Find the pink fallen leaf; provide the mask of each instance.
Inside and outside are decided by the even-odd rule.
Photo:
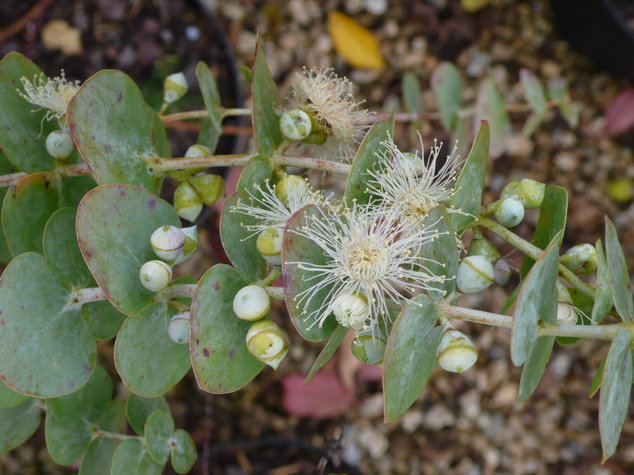
[[[608,135],[613,136],[628,129],[634,125],[634,87],[621,92],[614,100],[606,112],[606,131]]]
[[[314,376],[309,384],[304,384],[305,376],[300,374],[291,374],[283,379],[283,403],[287,412],[292,415],[317,419],[336,417],[344,414],[355,401],[354,392],[346,388],[335,373],[322,371]]]

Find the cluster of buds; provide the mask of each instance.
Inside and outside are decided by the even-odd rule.
[[[457,276],[457,287],[460,292],[467,294],[480,292],[488,287],[493,283],[502,287],[508,283],[511,275],[511,268],[507,260],[502,258],[500,253],[494,245],[480,233],[476,232],[468,250],[468,255],[460,264]]]
[[[493,205],[493,211],[497,221],[502,225],[509,228],[517,226],[523,220],[526,209],[532,209],[540,207],[543,201],[545,192],[545,184],[531,179],[523,179],[519,181],[514,181],[506,185],[502,191],[500,200]]]
[[[211,206],[217,203],[222,197],[224,193],[224,183],[222,177],[218,175],[202,174],[204,175],[189,176],[178,185],[174,194],[174,206],[178,215],[182,218],[194,223],[203,209],[203,205]],[[207,147],[198,144],[190,147],[184,156],[189,158],[207,156],[211,155],[211,151]],[[193,174],[202,171],[199,169],[193,169]]]
[[[53,157],[57,159],[65,159],[74,151],[74,143],[68,131],[64,130],[55,130],[48,135],[45,142],[47,152]]]
[[[271,299],[265,289],[257,285],[248,285],[237,292],[233,301],[233,309],[236,316],[242,320],[253,322],[247,333],[246,344],[248,351],[260,361],[277,370],[277,368],[288,352],[288,343],[280,327],[268,317],[271,306]]]

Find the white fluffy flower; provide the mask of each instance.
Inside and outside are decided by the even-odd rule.
[[[23,76],[21,79],[24,91],[17,91],[26,101],[41,108],[49,109],[44,119],[50,120],[54,117],[59,119],[65,116],[68,105],[70,101],[78,91],[80,85],[80,81],[68,81],[65,77],[64,71],[62,70],[59,77],[49,78],[45,74],[35,75],[32,81]]]
[[[390,137],[384,144],[384,148],[379,154],[380,161],[379,169],[369,173],[368,192],[378,201],[389,208],[393,208],[403,221],[416,222],[425,218],[433,208],[451,198],[459,166],[461,162],[455,147],[442,165],[438,167],[438,160],[442,145],[435,140],[427,159],[424,160],[424,149],[421,138],[421,158],[414,157],[422,162],[422,166],[412,166],[412,154],[405,154],[399,150]]]
[[[337,76],[332,69],[318,70],[309,70],[305,68],[303,74],[299,74],[297,80],[293,83],[290,95],[291,108],[301,109],[311,114],[328,135],[324,144],[312,146],[314,151],[322,157],[331,160],[350,161],[368,126],[363,123],[369,112],[361,108],[362,102],[355,102],[353,90],[353,85],[348,79]]]
[[[391,301],[401,305],[410,299],[413,294],[423,291],[437,291],[429,283],[442,282],[452,277],[433,275],[426,266],[434,260],[421,255],[421,246],[439,236],[433,225],[409,229],[405,233],[395,214],[375,212],[364,206],[356,206],[342,213],[328,214],[320,208],[319,215],[308,216],[304,226],[292,231],[316,243],[328,258],[324,264],[304,262],[288,262],[304,272],[303,279],[314,284],[296,296],[299,307],[307,312],[317,294],[324,288],[328,288],[328,293],[318,304],[316,309],[304,316],[306,320],[321,326],[345,296],[363,296],[367,301],[367,318],[364,326],[356,323],[355,327],[374,328],[377,324],[387,322],[390,317],[388,311]],[[340,323],[346,323],[339,318]]]

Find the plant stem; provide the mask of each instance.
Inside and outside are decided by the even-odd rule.
[[[48,172],[51,173],[55,173],[64,176],[76,176],[87,175],[91,174],[90,170],[86,164],[79,164],[77,165],[66,165],[58,167],[53,171]],[[14,185],[20,180],[29,174],[21,172],[0,176],[0,188]]]
[[[173,285],[160,292],[161,297],[168,299],[179,298],[193,298],[198,287],[198,284],[176,284],[178,285]]]
[[[250,108],[224,108],[220,110],[223,117],[236,116],[251,116],[252,112]]]
[[[132,439],[136,438],[140,439],[140,437],[135,436],[131,436],[123,434],[105,431],[98,429],[93,429],[93,437],[106,438],[122,441],[128,439]]]
[[[481,216],[476,223],[486,228],[502,239],[511,244],[533,260],[537,260],[543,252],[543,250],[525,240],[493,220]],[[559,268],[560,275],[567,281],[583,293],[593,298],[596,290],[581,279],[565,266],[560,263]]]
[[[284,300],[284,288],[282,287],[266,286],[264,288],[268,295],[273,299],[280,300]]]
[[[589,338],[607,340],[612,340],[624,326],[624,324],[592,325],[553,324],[540,322],[540,327],[538,331],[538,336],[549,336],[568,337]],[[513,317],[466,308],[452,306],[445,304],[439,304],[440,312],[445,316],[454,319],[503,328],[513,328],[514,319]]]
[[[268,275],[264,278],[259,281],[258,280],[258,285],[263,286],[269,286],[279,279],[282,275],[282,271],[280,266],[274,266]]]
[[[279,155],[272,158],[273,162],[277,165],[286,166],[291,166],[310,169],[314,169],[332,172],[347,175],[350,173],[351,165],[343,163],[335,162],[307,157],[296,157],[281,155]]]
[[[209,115],[207,110],[194,110],[192,111],[188,111],[163,115],[161,118],[164,123],[193,119],[205,118]],[[251,109],[245,108],[221,108],[220,110],[222,117],[237,116],[251,116]]]
[[[63,311],[77,310],[81,309],[84,304],[105,300],[107,300],[107,295],[99,286],[94,288],[83,288],[74,290],[71,294],[68,302]]]

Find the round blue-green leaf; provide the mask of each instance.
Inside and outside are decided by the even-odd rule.
[[[97,73],[85,82],[69,104],[68,111],[68,125],[81,154],[99,184],[122,183],[140,186],[154,192],[158,191],[159,179],[153,175],[149,161],[158,157],[158,149],[164,146],[159,143],[164,132],[157,129],[156,114],[145,102],[139,89],[131,78],[119,71],[106,70]]]
[[[13,52],[5,56],[0,62],[0,145],[10,161],[20,170],[27,173],[54,169],[54,160],[48,153],[45,146],[45,139],[51,131],[59,128],[56,120],[50,121],[43,120],[48,110],[32,104],[28,102],[18,94],[18,89],[24,91],[20,80],[23,76],[30,81],[42,74],[41,70],[31,61],[20,54]]]
[[[248,352],[246,345],[246,336],[251,324],[236,317],[233,311],[233,300],[237,292],[248,284],[235,269],[225,265],[215,265],[200,280],[191,308],[191,328],[190,351],[193,370],[200,388],[211,393],[228,393],[238,390],[254,378],[265,365]]]
[[[171,449],[171,459],[172,465],[175,471],[180,474],[184,474],[190,471],[197,459],[197,454],[195,444],[188,432],[182,429],[177,429],[174,433],[170,441]]]
[[[10,187],[4,198],[2,210],[2,223],[8,246],[14,256],[27,252],[43,252],[42,239],[47,221],[59,205],[59,193],[54,175],[50,173],[35,173],[22,178],[14,185]]]
[[[318,245],[312,241],[292,231],[307,225],[307,216],[318,216],[320,212],[315,205],[310,205],[301,209],[288,220],[284,233],[282,253],[285,298],[288,311],[294,325],[303,338],[312,341],[320,341],[326,339],[334,332],[338,325],[333,315],[326,317],[321,327],[305,317],[321,306],[330,293],[332,285],[325,286],[306,304],[297,302],[296,296],[314,286],[310,273],[294,263],[301,262],[316,265],[324,265],[329,259]]]
[[[39,426],[41,418],[41,413],[40,409],[34,406],[34,400],[29,400],[17,406],[8,408],[0,408],[0,454],[4,453],[20,445],[29,439]]]
[[[415,297],[402,311],[395,322],[387,343],[384,361],[383,386],[384,390],[384,409],[386,422],[394,420],[401,416],[418,398],[428,381],[436,365],[436,352],[444,331],[443,327],[435,325],[438,318],[438,307],[426,296],[421,294]]]
[[[108,301],[99,301],[97,302],[91,302],[83,305],[81,310],[82,314],[90,329],[92,336],[97,339],[104,340],[108,340],[116,336],[126,318],[126,316],[120,312]]]
[[[150,415],[145,424],[145,439],[147,444],[147,448],[150,455],[157,463],[165,464],[170,454],[170,439],[174,433],[175,427],[174,421],[170,413],[164,410],[158,410]]]
[[[115,364],[123,382],[132,392],[145,397],[156,397],[165,393],[181,380],[190,368],[190,363],[187,345],[179,344],[172,341],[167,332],[169,321],[177,310],[161,302],[156,302],[144,309],[141,315],[127,318],[123,324],[115,342]]]
[[[0,380],[0,408],[7,408],[16,406],[28,400],[28,397],[14,391]]]
[[[96,356],[95,342],[78,309],[65,309],[70,297],[70,292],[58,273],[41,255],[34,253],[25,253],[14,259],[5,270],[0,283],[0,378],[16,391],[36,397],[55,397],[76,391],[87,382],[92,372]]]
[[[139,279],[139,270],[144,263],[157,258],[150,244],[150,236],[158,227],[169,224],[180,227],[180,220],[172,206],[146,190],[128,185],[103,185],[89,192],[81,202],[77,214],[77,236],[82,254],[92,274],[99,285],[106,293],[112,304],[127,315],[137,315],[152,302],[156,295],[143,287]]]
[[[443,282],[429,282],[428,284],[432,289],[428,293],[433,300],[440,300],[454,291],[456,284],[455,278],[458,269],[460,253],[456,241],[456,234],[454,230],[450,216],[443,205],[439,205],[432,210],[426,219],[426,226],[431,226],[437,233],[437,237],[425,243],[422,247],[420,255],[430,260],[425,263],[425,267],[430,275],[439,276],[443,276],[447,279]]]
[[[83,176],[71,176],[63,177],[61,184],[60,207],[71,207],[76,208],[86,193],[95,188],[97,184],[93,177],[89,175]]]
[[[145,428],[145,423],[148,417],[154,412],[158,410],[162,410],[169,411],[169,406],[164,397],[148,398],[144,398],[133,393],[128,396],[126,403],[126,413],[129,424],[137,434],[143,436]]]
[[[160,475],[165,464],[159,464],[155,462],[149,454],[141,439],[133,438],[125,440],[119,444],[114,453],[111,468],[111,475]]]
[[[107,438],[95,438],[89,445],[82,460],[79,471],[79,475],[110,475],[114,453],[120,443],[118,440]]]

